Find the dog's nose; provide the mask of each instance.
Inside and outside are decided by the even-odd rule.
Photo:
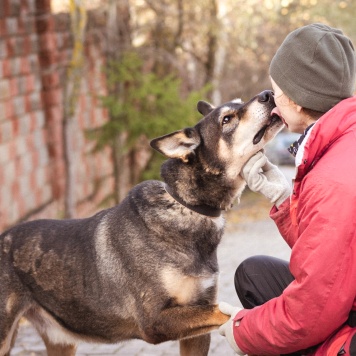
[[[261,102],[274,102],[273,93],[273,92],[269,90],[266,90],[258,94],[258,101]]]

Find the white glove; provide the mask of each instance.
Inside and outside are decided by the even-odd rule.
[[[234,318],[238,312],[242,310],[242,309],[238,307],[234,307],[227,303],[223,302],[219,303],[219,308],[222,313],[226,315],[230,315],[231,317],[226,323],[220,326],[219,331],[220,335],[225,336],[232,349],[239,355],[242,356],[246,354],[238,347],[234,338],[233,331],[234,326],[238,326],[240,322],[234,322]]]
[[[291,193],[291,188],[286,178],[277,166],[273,165],[263,153],[260,151],[253,155],[245,165],[242,170],[241,176],[244,178],[249,188],[254,192],[259,192],[272,202],[278,208]]]

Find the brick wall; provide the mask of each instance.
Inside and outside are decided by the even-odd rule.
[[[5,228],[22,220],[44,217],[49,218],[60,218],[63,213],[63,200],[65,185],[65,166],[63,158],[62,122],[63,114],[63,90],[66,67],[71,53],[71,40],[68,14],[51,15],[50,10],[50,0],[0,0],[0,232]],[[101,70],[104,60],[103,52],[98,35],[103,22],[95,21],[95,16],[90,15],[91,24],[86,37],[86,62],[81,85],[81,92],[75,119],[75,143],[73,152],[76,162],[76,197],[78,201],[77,216],[81,217],[95,212],[102,201],[112,192],[113,183],[110,151],[105,151],[94,155],[90,153],[93,142],[88,142],[84,134],[85,129],[100,125],[108,119],[106,113],[98,104],[97,95],[105,92],[105,83]]]

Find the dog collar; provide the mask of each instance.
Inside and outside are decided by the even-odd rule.
[[[214,208],[207,205],[192,205],[188,204],[181,199],[180,197],[175,194],[171,188],[166,184],[165,183],[164,187],[167,193],[172,196],[172,198],[176,200],[177,202],[191,210],[205,216],[212,217],[219,217],[221,214],[221,209]]]

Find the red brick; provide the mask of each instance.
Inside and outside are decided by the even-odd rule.
[[[28,60],[29,59],[31,73],[36,73],[40,72],[39,58],[38,57],[39,54],[32,54],[28,56]]]
[[[15,17],[9,17],[5,18],[6,33],[9,35],[16,35],[18,32],[18,19]]]
[[[7,156],[8,162],[15,160],[16,156],[16,144],[14,139],[7,144],[8,149],[8,153]]]
[[[54,130],[50,133],[50,137],[51,143],[55,145],[56,152],[60,153],[61,151],[62,133],[62,129],[61,125],[56,125],[56,130]]]
[[[51,66],[56,63],[58,63],[59,59],[57,52],[52,50],[47,50],[39,52],[39,62],[41,66],[41,67],[45,68]]]
[[[27,22],[26,18],[20,16],[19,18],[18,16],[18,28],[17,35],[23,35],[27,33],[26,31],[27,29]]]
[[[33,168],[34,167],[39,167],[39,153],[38,151],[34,151],[33,150],[31,160]]]
[[[24,114],[25,114],[26,110],[25,99],[27,99],[23,96],[17,96],[13,98],[13,101],[14,115],[18,117]]]
[[[43,88],[47,90],[48,89],[54,87],[58,87],[60,84],[60,80],[58,72],[51,72],[53,73],[45,74],[42,77],[42,82]]]
[[[65,67],[70,59],[71,51],[67,50],[64,50],[57,53],[57,57],[56,63],[59,63],[63,65]]]
[[[29,111],[36,111],[42,109],[42,101],[41,96],[39,92],[34,91],[34,92],[31,93],[26,96],[28,97],[26,97],[29,102],[30,107]]]
[[[45,106],[50,106],[57,105],[62,103],[62,98],[63,94],[61,89],[58,88],[42,92],[42,96],[43,102]]]
[[[44,33],[49,32],[53,32],[55,28],[55,22],[53,16],[49,15],[47,16],[42,16],[37,18],[36,25],[37,32],[41,34]]]
[[[4,101],[5,109],[5,118],[12,118],[15,114],[14,108],[13,101],[12,99],[7,99],[9,100]]]
[[[26,90],[27,92],[31,92],[35,90],[35,84],[36,78],[33,74],[29,74],[29,75],[25,77],[26,85]]]
[[[25,112],[28,113],[32,111],[31,109],[31,105],[29,95],[25,95],[24,98],[24,104]]]
[[[11,0],[8,5],[8,15],[12,16],[16,16],[20,13],[21,5],[21,0]]]
[[[46,33],[44,33],[40,35],[39,36],[39,41],[41,52],[48,51],[56,51],[57,47],[57,43],[55,34],[50,32]]]
[[[41,14],[46,13],[44,14],[50,13],[51,9],[51,0],[36,0],[36,10],[37,14]]]
[[[0,59],[4,59],[4,58],[8,57],[8,53],[5,39],[2,39],[0,34]]]
[[[3,77],[8,77],[12,74],[11,65],[11,60],[12,59],[8,58],[1,61],[0,60],[0,64],[2,67]],[[1,70],[0,68],[0,72],[1,74]]]
[[[54,106],[46,106],[44,103],[44,105],[46,109],[46,118],[47,122],[60,122],[62,118],[63,114],[63,112],[61,106],[58,105]]]
[[[1,143],[5,143],[13,139],[14,138],[14,134],[11,120],[7,120],[1,123],[0,124],[0,141]]]
[[[35,90],[36,76],[33,74],[29,74],[19,77],[17,77],[17,81],[18,93],[21,95],[32,92]]]
[[[37,38],[35,22],[35,18],[34,16],[26,15],[26,16],[22,18],[22,25],[24,26],[24,30],[26,34],[30,34],[33,36],[35,33]]]
[[[12,129],[15,136],[19,134],[19,119],[17,118],[13,118],[15,119],[11,120],[12,125]]]
[[[11,78],[10,81],[10,95],[13,97],[19,95],[18,81],[17,78]]]
[[[16,137],[18,138],[14,140],[14,144],[16,155],[16,157],[19,157],[23,155],[28,151],[28,147],[26,137],[19,136],[21,137]]]
[[[31,113],[31,130],[33,131],[37,129],[41,129],[45,127],[45,115],[44,111],[40,110],[42,111],[37,111],[33,113]]]
[[[6,39],[5,40],[6,50],[9,57],[14,56],[15,54],[15,46],[16,38],[14,37],[10,37]]]
[[[32,49],[32,39],[30,35],[26,35],[28,36],[24,36],[22,40],[22,44],[23,48],[22,53],[25,54],[29,54],[33,52]]]
[[[12,184],[11,183],[11,188],[10,188],[12,196],[16,199],[13,200],[17,201],[20,200],[20,195],[19,184],[18,180],[14,180]]]
[[[10,79],[5,79],[1,80],[0,78],[0,100],[11,97],[11,83]]]
[[[27,74],[31,73],[31,69],[30,60],[27,56],[21,58],[21,73],[23,74]]]
[[[0,187],[3,187],[5,184],[5,176],[4,172],[3,167],[0,166]],[[0,210],[1,212],[1,207]],[[0,219],[1,221],[1,216]],[[1,197],[1,194],[0,196]],[[1,202],[1,199],[0,200]]]
[[[22,0],[22,4],[24,5],[24,9],[30,13],[35,13],[36,9],[36,0]]]
[[[27,135],[34,130],[31,129],[32,121],[31,123],[33,113],[27,113],[27,114],[20,116],[17,121],[19,122],[19,134],[22,135]]]
[[[5,18],[0,18],[0,36],[5,36],[7,34],[6,29],[6,25]]]

